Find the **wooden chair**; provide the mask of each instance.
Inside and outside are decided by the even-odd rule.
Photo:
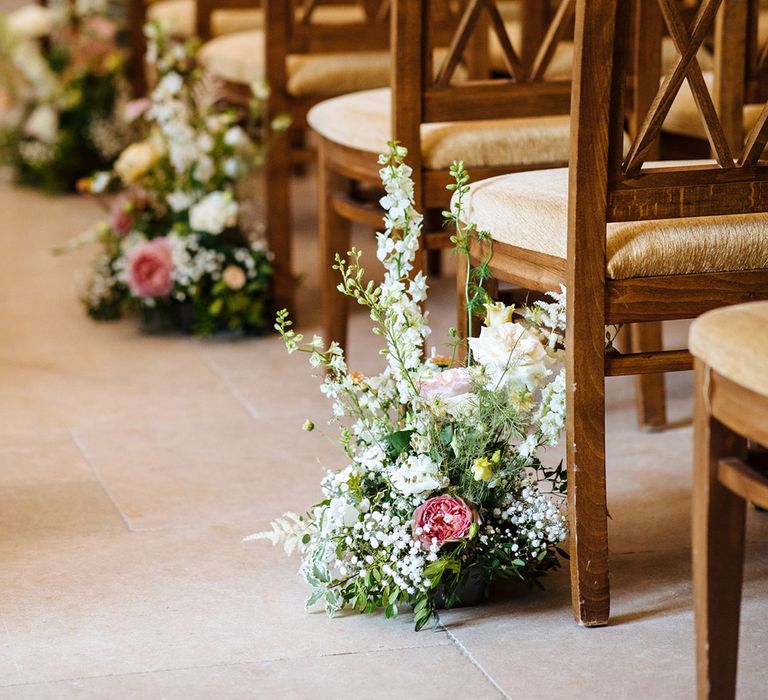
[[[319,137],[320,238],[324,327],[325,340],[347,341],[347,301],[336,292],[337,274],[331,269],[336,253],[343,254],[349,249],[349,228],[352,221],[379,228],[382,216],[376,203],[379,184],[377,154],[386,150],[388,141],[394,138],[409,149],[408,162],[413,171],[417,207],[426,212],[425,234],[422,243],[427,252],[450,246],[449,233],[443,230],[439,212],[449,204],[448,170],[453,159],[462,159],[478,178],[517,170],[527,170],[565,163],[568,156],[570,80],[545,80],[546,69],[573,15],[574,1],[562,0],[545,31],[537,53],[526,65],[510,41],[497,0],[469,1],[459,20],[443,15],[445,33],[435,31],[435,14],[449,6],[446,1],[394,0],[392,18],[392,89],[360,92],[329,100],[312,109],[308,121]],[[503,50],[505,63],[511,78],[488,79],[487,52],[489,28]],[[523,12],[536,10],[536,3],[525,2]],[[438,49],[448,46],[443,55],[435,60]]]
[[[210,71],[224,80],[234,101],[248,99],[250,82],[265,79],[270,89],[269,116],[285,113],[292,118],[292,128],[287,138],[278,139],[270,152],[265,169],[265,209],[271,249],[274,254],[276,307],[293,309],[293,277],[291,247],[290,174],[293,163],[307,161],[310,151],[304,147],[302,137],[306,124],[306,114],[313,105],[331,96],[352,90],[387,85],[389,78],[388,31],[382,8],[387,0],[362,0],[330,1],[304,0],[295,3],[282,0],[263,0],[264,30],[237,33],[215,38],[203,46],[201,57]]]
[[[185,39],[195,36],[205,39],[241,31],[264,28],[263,11],[258,0],[150,0],[145,4],[147,18],[162,22],[169,27],[174,36]]]
[[[605,354],[605,325],[693,318],[710,309],[768,297],[768,164],[759,160],[768,137],[768,105],[745,141],[737,139],[732,116],[741,106],[733,103],[727,113],[718,116],[695,57],[702,41],[715,25],[718,8],[722,5],[718,46],[725,69],[739,70],[738,56],[745,53],[746,23],[738,22],[741,0],[702,0],[689,34],[672,0],[658,0],[666,24],[681,53],[663,82],[628,151],[622,158],[631,4],[618,0],[578,0],[575,31],[576,61],[573,87],[570,168],[515,174],[475,183],[465,207],[466,217],[493,238],[492,276],[540,292],[567,286],[567,458],[569,474],[572,597],[575,618],[585,626],[605,625],[609,617],[607,510],[605,484],[605,377],[691,369],[693,360],[687,351]],[[668,166],[645,163],[675,95],[686,78],[692,83],[717,161]],[[488,244],[475,244],[471,253],[477,262],[487,257]],[[465,328],[465,311],[460,308],[459,324]]]
[[[697,648],[697,687],[700,700],[727,700],[735,697],[745,533],[745,509],[748,502],[768,509],[768,479],[749,465],[748,440],[768,447],[768,302],[756,302],[710,312],[695,321],[691,328],[689,346],[696,359],[693,516],[693,566]]]
[[[744,85],[738,88],[744,95],[740,122],[736,111],[732,116],[735,130],[750,130],[759,118],[762,106],[768,94],[766,79],[768,72],[768,5],[762,0],[745,0],[737,13],[732,13],[724,22],[747,22],[747,51],[738,58],[738,70],[726,59],[726,63],[719,62],[708,67],[702,63],[704,79],[713,96],[716,105],[721,99],[730,100],[730,92],[734,87],[733,80],[741,73],[737,85],[744,81]],[[695,98],[688,84],[684,84],[672,105],[663,126],[664,151],[671,157],[708,157],[710,149],[705,130],[698,116],[698,110]],[[726,80],[720,79],[720,69],[724,64],[729,72]],[[659,16],[648,21],[661,21]]]

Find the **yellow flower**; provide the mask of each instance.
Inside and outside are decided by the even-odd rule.
[[[480,457],[475,460],[471,468],[475,481],[487,481],[493,476],[492,461],[485,457]]]
[[[485,325],[489,327],[511,322],[515,307],[513,306],[508,307],[501,302],[485,303],[486,314]]]
[[[160,156],[159,150],[156,145],[149,141],[143,141],[129,145],[121,154],[114,165],[114,169],[117,174],[126,185],[132,184],[148,173],[158,160]]]

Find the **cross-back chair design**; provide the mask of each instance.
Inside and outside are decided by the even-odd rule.
[[[275,267],[274,294],[276,307],[293,309],[293,276],[291,242],[290,177],[292,166],[307,159],[310,153],[303,140],[307,111],[319,101],[346,91],[386,85],[389,79],[389,37],[386,13],[387,0],[262,0],[265,28],[218,37],[204,45],[201,55],[209,70],[223,79],[231,100],[237,104],[249,99],[251,81],[266,80],[270,90],[268,109],[270,117],[285,113],[292,118],[290,133],[274,142],[265,167],[264,188],[265,215]],[[203,30],[210,20],[200,17],[198,23]],[[209,1],[201,9],[221,6]]]
[[[701,44],[717,23],[717,51],[724,62],[746,51],[746,24],[739,20],[744,0],[702,0],[689,30],[673,0],[656,0],[679,53],[661,84],[625,155],[623,142],[631,5],[621,0],[578,0],[576,15],[576,61],[573,86],[571,168],[512,175],[474,184],[466,217],[492,234],[494,255],[490,265],[495,279],[513,282],[539,292],[567,286],[567,450],[571,544],[571,572],[574,615],[583,626],[605,625],[609,616],[609,593],[605,450],[605,377],[691,369],[693,360],[685,349],[652,353],[605,354],[605,325],[692,318],[714,308],[768,296],[768,163],[759,159],[768,140],[768,104],[746,138],[738,138],[729,116],[739,114],[740,105],[732,104],[727,114],[718,114],[695,57]],[[716,161],[670,165],[647,163],[673,99],[686,79],[694,94]],[[485,258],[488,244],[475,244],[472,254],[477,261]],[[493,216],[500,204],[505,208],[503,216]]]
[[[545,28],[535,25],[542,42],[527,62],[510,39],[498,0],[467,0],[458,6],[458,14],[445,13],[455,5],[447,0],[392,0],[392,90],[360,92],[327,101],[313,109],[308,120],[320,138],[319,153],[320,239],[325,338],[344,343],[347,331],[347,304],[336,291],[337,280],[331,268],[336,254],[344,255],[349,247],[349,226],[352,221],[378,229],[382,217],[375,200],[379,179],[376,154],[386,150],[387,140],[394,139],[409,149],[408,163],[413,169],[416,203],[427,215],[422,245],[427,251],[450,246],[449,234],[441,227],[440,212],[448,205],[449,164],[459,158],[479,177],[562,164],[567,160],[570,80],[545,80],[547,66],[573,14],[574,0],[562,0]],[[490,78],[487,60],[489,33],[497,37],[509,77]],[[534,8],[534,4],[526,1],[522,18]]]

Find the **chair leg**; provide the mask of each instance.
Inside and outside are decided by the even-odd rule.
[[[276,311],[285,308],[295,317],[294,282],[292,263],[290,176],[291,159],[288,139],[283,135],[271,148],[265,166],[265,182],[264,189],[266,217],[270,248],[274,256],[273,266],[274,270],[273,287],[274,303]]]
[[[694,465],[693,510],[693,576],[696,622],[697,684],[699,700],[727,700],[735,697],[737,670],[739,627],[743,570],[745,519],[746,502],[723,486],[717,478],[717,465],[720,457],[745,456],[746,442],[709,415],[706,404],[704,376],[707,369],[697,362]]]
[[[584,294],[579,299],[569,290],[566,350],[566,398],[567,410],[566,429],[570,534],[570,565],[573,612],[577,622],[584,626],[599,626],[607,624],[610,608],[605,460],[605,415],[604,328],[601,318],[595,318],[594,306]]]
[[[431,249],[426,251],[427,259],[427,268],[429,276],[437,278],[441,276],[443,268],[442,259],[442,249]]]
[[[345,255],[350,245],[350,222],[336,212],[333,206],[333,195],[348,185],[347,181],[329,169],[321,147],[320,152],[318,186],[319,204],[320,250],[319,261],[321,273],[321,291],[323,306],[323,329],[325,343],[336,341],[346,348],[348,319],[348,299],[336,288],[341,279],[338,271],[333,269],[336,254]]]
[[[635,385],[638,423],[640,427],[653,430],[662,428],[667,424],[665,385],[665,377],[664,373],[639,375],[635,377]],[[631,352],[651,352],[663,349],[662,324],[658,322],[632,324],[629,329]]]

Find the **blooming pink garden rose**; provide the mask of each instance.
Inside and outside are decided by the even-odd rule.
[[[158,297],[168,295],[173,287],[174,274],[172,255],[170,246],[164,238],[157,238],[136,246],[129,255],[128,277],[130,290],[135,296],[144,297]]]
[[[413,527],[415,532],[418,527],[424,532],[416,537],[424,544],[429,546],[432,542],[432,538],[436,538],[439,546],[447,542],[458,541],[467,537],[470,528],[476,517],[475,511],[462,499],[445,494],[431,498],[415,510],[413,518]]]
[[[472,391],[472,381],[468,369],[464,367],[445,370],[426,380],[421,383],[419,389],[421,397],[428,400],[432,400],[438,397],[444,400],[464,395]]]

